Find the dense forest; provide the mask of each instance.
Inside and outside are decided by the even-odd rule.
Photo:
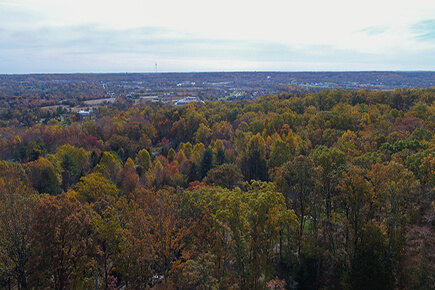
[[[0,286],[8,289],[115,289],[121,286],[131,289],[157,288],[164,289],[433,289],[435,282],[435,88],[421,89],[398,89],[389,91],[332,89],[315,92],[304,91],[263,96],[253,101],[191,103],[181,107],[160,104],[134,105],[120,98],[114,103],[96,109],[90,118],[68,113],[61,109],[31,110],[33,102],[50,102],[50,98],[5,94],[1,102],[29,100],[29,105],[11,105],[0,114]],[[82,84],[88,93],[99,86]]]

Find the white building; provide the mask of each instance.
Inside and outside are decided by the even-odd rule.
[[[87,110],[89,111],[84,110],[80,110],[78,113],[83,117],[86,117],[91,115],[92,111],[93,110]]]
[[[184,98],[179,100],[175,102],[175,105],[184,105],[194,102],[198,102],[203,103],[205,102],[201,100],[196,97],[186,97]]]

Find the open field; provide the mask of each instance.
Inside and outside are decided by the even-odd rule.
[[[73,112],[79,112],[80,110],[84,110],[98,107],[106,103],[115,103],[116,99],[116,98],[112,97],[114,98],[106,98],[91,100],[90,100],[82,102],[88,106],[79,106],[73,107],[62,105],[45,106],[40,108],[49,110],[51,109],[55,109],[60,106],[60,107],[64,108],[69,109]]]

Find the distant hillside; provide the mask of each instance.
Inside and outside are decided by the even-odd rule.
[[[266,86],[280,84],[290,84],[307,86],[352,88],[386,89],[403,88],[427,88],[435,85],[435,72],[380,72],[376,71],[370,72],[363,72],[219,72],[197,73],[125,73],[103,74],[43,74],[21,75],[0,75],[0,85],[10,82],[34,81],[42,82],[138,82],[142,84],[153,85],[165,85],[178,84],[184,82],[192,82],[211,85],[216,84],[248,85],[254,83]]]

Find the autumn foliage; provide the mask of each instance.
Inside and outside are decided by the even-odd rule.
[[[337,89],[315,93],[299,92],[265,96],[253,101],[196,103],[180,107],[158,104],[147,106],[122,103],[99,107],[91,119],[74,119],[59,109],[68,122],[49,121],[52,113],[45,115],[46,121],[21,123],[4,113],[0,131],[0,286],[12,289],[114,289],[124,286],[128,289],[237,289],[432,289],[434,280],[435,229],[434,225],[435,161],[435,89],[399,89],[392,91],[347,90]]]

